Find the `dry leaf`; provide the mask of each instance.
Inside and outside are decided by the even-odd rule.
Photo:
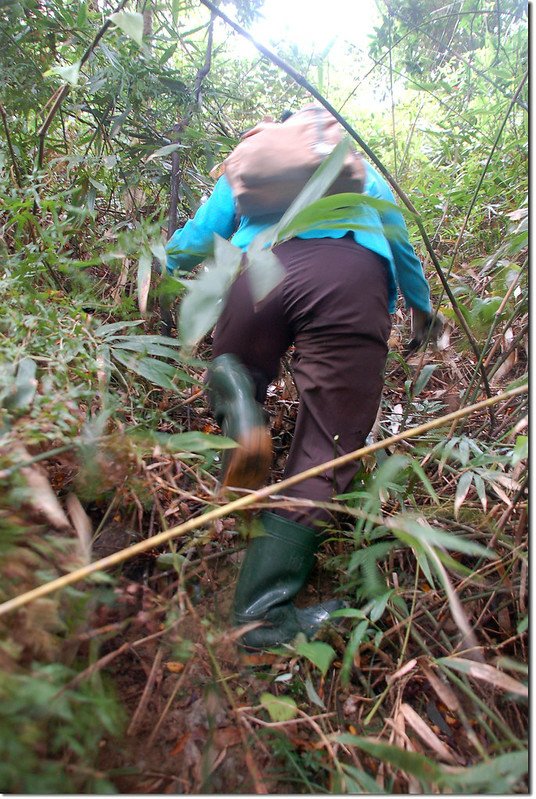
[[[455,765],[461,763],[450,749],[438,737],[423,719],[417,713],[410,705],[403,703],[400,708],[402,714],[407,722],[427,746],[434,750],[440,759]]]
[[[450,685],[443,682],[439,676],[434,673],[430,665],[421,661],[420,666],[430,685],[444,706],[451,711],[458,712],[461,708],[461,706],[457,696],[454,692]]]
[[[84,566],[91,562],[92,526],[89,518],[76,495],[72,493],[67,496],[66,503],[68,512],[79,539],[79,548],[81,559]]]
[[[56,495],[51,487],[46,473],[38,465],[27,465],[20,470],[32,492],[26,503],[44,517],[51,526],[59,530],[72,530],[71,525],[58,500]],[[17,455],[22,462],[31,462],[31,456],[22,445],[18,445],[14,448]]]
[[[521,696],[528,697],[528,687],[522,683],[490,665],[485,663],[479,663],[465,658],[455,657],[449,657],[442,660],[444,664],[477,679],[490,683],[495,687]]]
[[[417,659],[414,658],[406,663],[392,675],[386,677],[386,681],[389,685],[409,672],[415,667],[417,663]]]

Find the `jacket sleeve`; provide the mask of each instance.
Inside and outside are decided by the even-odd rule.
[[[167,270],[171,273],[176,270],[190,271],[213,252],[214,234],[218,234],[223,238],[228,239],[233,233],[236,227],[236,216],[234,200],[230,186],[226,178],[222,176],[217,182],[211,195],[207,201],[201,205],[191,220],[187,221],[183,228],[177,230],[166,245],[167,261]]]
[[[431,312],[430,293],[429,285],[424,273],[423,267],[410,242],[407,227],[402,213],[397,209],[388,209],[380,212],[380,217],[393,257],[398,285],[408,307],[413,308],[427,312]],[[388,184],[384,179],[374,168],[367,164],[367,179],[366,194],[396,204],[395,198]]]

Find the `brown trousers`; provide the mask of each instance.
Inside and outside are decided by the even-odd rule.
[[[287,273],[283,282],[258,307],[253,305],[247,271],[242,272],[231,288],[213,338],[213,356],[232,352],[248,369],[255,384],[257,401],[264,402],[267,388],[278,375],[282,355],[294,344],[292,372],[300,396],[295,430],[284,473],[288,477],[363,446],[375,420],[380,401],[391,321],[388,309],[387,274],[381,257],[355,243],[351,234],[339,239],[294,239],[277,246],[274,250]],[[356,461],[304,481],[285,491],[286,496],[326,501],[347,489],[357,469]],[[278,512],[294,521],[311,526],[317,521],[330,519],[330,514],[319,509],[298,508]]]

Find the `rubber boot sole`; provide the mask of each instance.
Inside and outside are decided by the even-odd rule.
[[[250,429],[238,439],[238,447],[228,451],[223,480],[223,485],[227,487],[242,488],[254,490],[260,487],[267,481],[272,461],[272,442],[270,433],[265,426],[257,426]]]

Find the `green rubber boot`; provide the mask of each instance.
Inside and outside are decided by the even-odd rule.
[[[302,632],[310,639],[323,624],[328,621],[330,612],[343,606],[342,602],[333,600],[306,608],[296,608],[292,601],[306,581],[314,564],[315,554],[323,538],[309,528],[271,512],[263,512],[260,517],[265,534],[251,538],[239,575],[233,606],[234,625],[239,626],[256,621],[264,621],[265,625],[244,634],[241,641],[245,647],[259,649],[268,648],[293,640],[298,633]]]
[[[223,354],[214,359],[208,370],[207,382],[208,394],[214,414],[224,435],[234,439],[239,445],[236,449],[225,450],[222,481],[224,485],[252,489],[258,488],[265,483],[269,473],[272,455],[272,445],[270,433],[265,423],[262,408],[254,397],[254,385],[246,370],[237,357],[231,354]]]

